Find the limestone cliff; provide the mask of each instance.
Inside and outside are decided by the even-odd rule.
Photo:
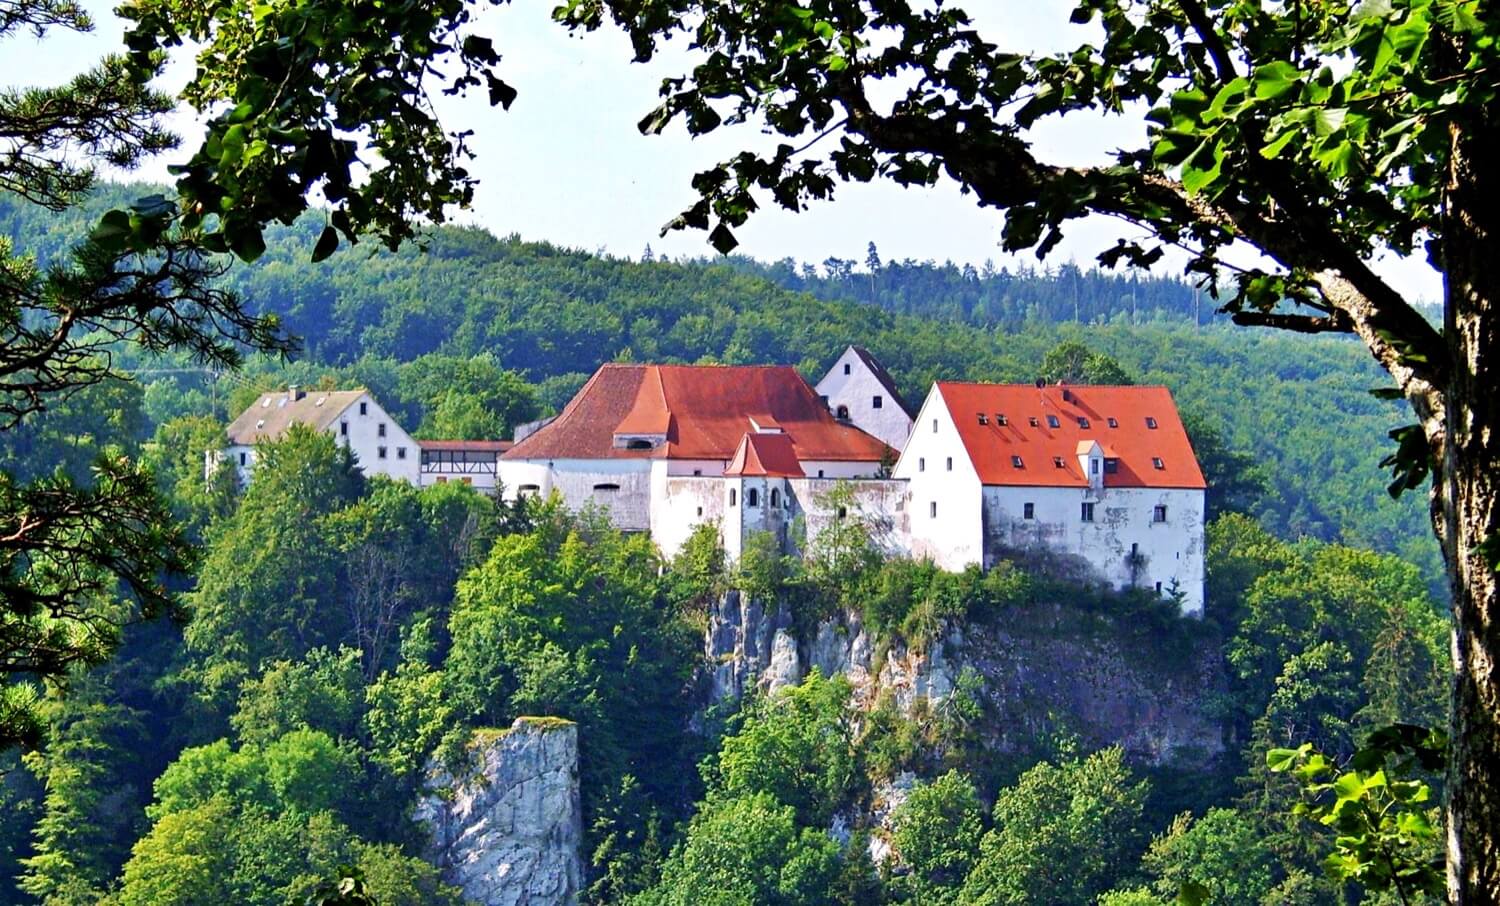
[[[1173,654],[1119,644],[1108,636],[1050,630],[1045,612],[1026,623],[989,622],[947,626],[937,639],[918,649],[898,640],[880,647],[852,611],[821,623],[800,638],[785,606],[767,606],[731,591],[711,606],[705,645],[710,700],[719,701],[756,689],[769,690],[797,682],[816,666],[824,675],[845,674],[853,685],[857,704],[868,710],[887,695],[904,715],[921,706],[934,711],[949,699],[966,667],[977,681],[972,687],[987,714],[981,731],[988,745],[1001,752],[1021,749],[1040,735],[1062,729],[1077,735],[1086,749],[1119,744],[1134,761],[1152,764],[1199,765],[1224,751],[1220,729],[1209,713],[1209,702],[1224,685],[1214,644],[1206,640]]]
[[[584,878],[581,858],[582,822],[578,777],[577,726],[558,719],[521,717],[506,731],[477,731],[469,744],[468,763],[453,773],[437,762],[429,766],[425,791],[413,817],[432,833],[428,859],[442,870],[444,881],[459,887],[467,900],[482,906],[570,906],[577,903]]]

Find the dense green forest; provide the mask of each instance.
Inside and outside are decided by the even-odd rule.
[[[421,856],[422,838],[407,818],[426,759],[453,757],[473,730],[540,713],[579,722],[590,902],[649,904],[1162,904],[1191,881],[1219,904],[1395,903],[1397,894],[1329,880],[1321,866],[1334,834],[1291,813],[1299,784],[1267,768],[1267,752],[1308,741],[1335,760],[1349,757],[1371,730],[1396,722],[1443,723],[1447,656],[1436,556],[1419,500],[1390,501],[1378,463],[1403,412],[1366,392],[1381,378],[1354,343],[1254,333],[1193,315],[1193,289],[1171,281],[1081,272],[1009,275],[902,262],[869,273],[836,262],[813,274],[783,263],[629,261],[449,228],[398,254],[360,247],[315,265],[307,260],[321,222],[274,231],[263,259],[224,276],[255,310],[278,313],[305,344],[295,362],[255,360],[239,373],[212,375],[119,349],[138,381],[93,386],[0,437],[0,466],[20,481],[59,470],[81,477],[102,450],[140,457],[201,552],[176,619],[127,626],[118,656],[45,693],[46,746],[0,755],[0,903],[286,904],[346,864],[359,868],[380,904],[458,903]],[[202,456],[252,392],[284,383],[362,383],[425,436],[493,436],[559,406],[603,360],[789,362],[814,377],[851,341],[871,347],[915,400],[933,379],[1028,380],[1057,366],[1047,353],[1074,342],[1112,361],[1128,380],[1171,386],[1214,483],[1207,618],[1182,621],[1167,604],[1062,583],[1009,567],[957,575],[879,556],[857,535],[831,556],[793,562],[753,549],[732,568],[706,533],[665,564],[647,539],[544,502],[507,506],[455,484],[422,489],[362,476],[329,437],[296,430],[267,449],[248,488],[203,476]],[[1194,767],[1147,767],[1111,748],[1083,751],[1062,714],[1031,741],[1000,754],[974,744],[984,698],[964,683],[942,714],[852,716],[848,681],[819,675],[732,712],[703,714],[697,685],[708,601],[730,587],[788,603],[804,625],[845,609],[860,614],[880,645],[929,643],[942,625],[1003,625],[1115,641],[1147,662],[1159,652],[1207,645],[1226,677],[1210,709],[1223,726],[1226,755]],[[897,862],[874,865],[858,836],[845,846],[828,832],[836,817],[868,808],[874,788],[907,770],[919,783],[892,819]],[[0,230],[49,261],[64,252],[87,218],[44,214],[0,198]],[[1437,840],[1413,833],[1415,857],[1438,855]],[[141,191],[118,187],[98,204]]]

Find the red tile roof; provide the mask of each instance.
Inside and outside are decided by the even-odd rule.
[[[755,416],[765,428],[767,416],[787,434],[800,461],[879,462],[886,448],[882,442],[853,426],[839,423],[799,373],[791,366],[701,366],[604,364],[553,421],[515,444],[505,459],[570,459],[647,458],[731,460]],[[614,445],[614,435],[662,435],[667,440],[651,449],[630,450]]]
[[[786,434],[758,433],[746,432],[729,467],[724,471],[727,476],[805,477],[805,473],[799,462],[791,439]]]
[[[512,446],[512,442],[503,440],[417,440],[419,447],[425,451],[462,451],[485,452],[503,452]]]
[[[936,387],[956,423],[961,439],[984,485],[1083,487],[1088,483],[1076,457],[1085,445],[1097,440],[1107,456],[1119,460],[1118,472],[1103,475],[1105,487],[1131,487],[1204,489],[1206,483],[1169,391],[1163,386],[1062,386],[1006,385],[939,382]],[[1055,415],[1060,425],[1050,427],[1046,416]],[[1153,458],[1162,460],[1163,469],[1154,468]],[[1022,457],[1020,469],[1012,464],[1015,456]],[[1055,467],[1056,457],[1062,458],[1063,468]],[[1108,419],[1115,418],[1118,427],[1110,427]],[[1148,427],[1148,418],[1155,420],[1156,428]],[[1078,419],[1087,419],[1089,427],[1084,428]]]

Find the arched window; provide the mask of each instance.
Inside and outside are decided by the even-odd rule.
[[[779,489],[773,489],[770,492],[769,505],[774,508],[780,505],[780,498]]]
[[[847,405],[839,405],[836,410],[836,418],[840,420],[848,420],[850,417]]]
[[[754,488],[747,489],[746,502],[747,507],[755,507],[759,505],[759,499],[758,489]]]
[[[629,440],[626,444],[626,449],[631,450],[649,450],[653,448],[652,441],[637,438]]]
[[[540,486],[535,484],[523,484],[518,487],[518,496],[525,496],[529,495],[534,496],[539,495],[540,490]]]

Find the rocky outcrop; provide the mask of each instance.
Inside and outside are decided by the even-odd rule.
[[[988,623],[946,627],[937,639],[917,648],[897,640],[879,647],[854,612],[821,622],[808,638],[795,638],[793,619],[784,607],[768,607],[730,591],[711,608],[705,649],[710,671],[709,695],[712,702],[795,683],[815,668],[827,676],[843,673],[853,685],[856,704],[868,711],[887,698],[906,716],[941,709],[969,670],[966,692],[979,698],[986,716],[981,732],[987,746],[1001,752],[1025,749],[1047,735],[1065,731],[1090,748],[1119,744],[1137,762],[1186,766],[1200,764],[1223,752],[1220,728],[1208,714],[1208,702],[1224,686],[1214,645],[1206,641],[1169,659],[1162,652],[1133,650],[1105,638],[1050,631],[1044,614],[1029,626]]]
[[[460,888],[466,900],[481,906],[570,906],[577,903],[584,880],[581,856],[582,822],[578,777],[577,726],[567,720],[521,717],[507,731],[477,730],[469,746],[467,764],[453,773],[438,763],[430,764],[425,791],[413,817],[432,833],[428,859],[440,868],[445,882]]]

